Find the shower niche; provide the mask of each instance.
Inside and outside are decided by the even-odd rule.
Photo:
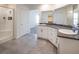
[[[0,7],[0,43],[3,43],[13,38],[13,9],[2,7]]]

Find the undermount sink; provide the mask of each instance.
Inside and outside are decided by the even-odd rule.
[[[59,29],[58,31],[61,33],[69,35],[76,35],[77,33],[77,31],[75,32],[72,31],[74,30],[66,29]]]

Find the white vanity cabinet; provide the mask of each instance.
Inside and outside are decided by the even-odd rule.
[[[62,54],[77,54],[78,53],[79,55],[79,40],[77,40],[65,38],[58,37],[59,43],[59,45],[58,52]]]
[[[48,40],[54,45],[57,47],[58,47],[58,43],[57,34],[57,29],[51,28],[52,27],[42,26],[38,26],[38,37],[43,38]]]
[[[57,47],[58,47],[58,43],[57,34],[57,29],[49,27],[48,28],[48,40]]]
[[[37,33],[38,37],[45,39],[47,39],[48,35],[47,37],[47,27],[45,26],[38,26],[38,28]]]

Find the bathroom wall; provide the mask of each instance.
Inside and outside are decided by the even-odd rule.
[[[16,8],[16,4],[0,4],[0,7],[10,8],[15,9]]]
[[[15,22],[16,28],[15,26],[16,30],[15,32],[17,32],[15,34],[17,39],[18,38],[30,32],[29,21],[29,9],[24,5],[18,4],[17,3],[16,8],[15,14],[16,12],[15,17],[16,17]]]

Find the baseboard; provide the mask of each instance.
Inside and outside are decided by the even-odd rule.
[[[57,47],[47,39],[39,37],[37,38],[40,39],[49,41],[49,43],[51,43],[54,47],[59,48]]]
[[[0,44],[2,44],[8,41],[13,39],[13,36],[10,36],[3,38],[0,40]]]
[[[30,33],[27,33],[23,35],[16,38],[16,39],[20,39],[20,38],[25,36],[26,35]]]

